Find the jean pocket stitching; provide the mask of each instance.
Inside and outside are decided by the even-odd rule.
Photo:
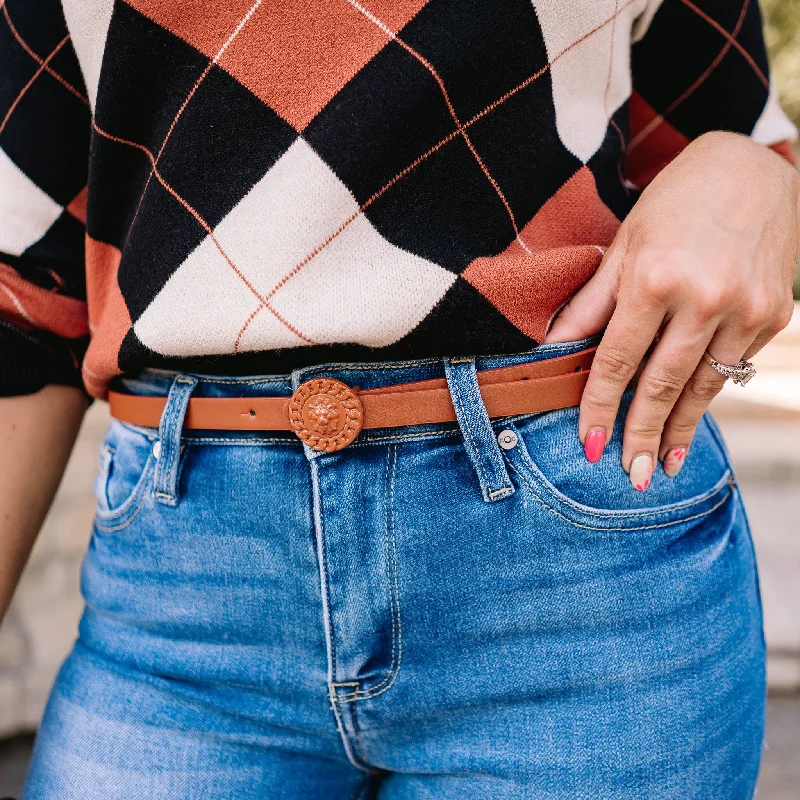
[[[108,484],[110,476],[112,463],[115,455],[115,449],[111,444],[104,443],[100,450],[98,461],[98,472],[95,485],[95,495],[97,503],[97,508],[107,512],[109,511],[108,495]]]
[[[107,512],[101,509],[95,509],[95,526],[102,531],[109,532],[120,530],[129,524],[139,511],[144,498],[147,493],[147,486],[155,459],[151,448],[141,473],[132,491],[123,502],[112,510]],[[125,518],[125,523],[113,524]]]
[[[586,516],[610,520],[624,520],[630,518],[678,512],[697,505],[711,499],[733,481],[733,472],[726,460],[726,470],[716,484],[706,491],[700,494],[679,502],[651,508],[642,508],[629,511],[622,511],[597,509],[580,504],[562,493],[547,479],[528,452],[521,434],[517,431],[519,440],[523,446],[518,445],[519,457],[530,474],[543,489],[553,497],[554,501],[567,506],[576,512]],[[511,463],[509,455],[505,458]]]
[[[96,520],[94,524],[97,529],[105,533],[114,533],[126,529],[130,525],[141,510],[142,506],[141,498],[130,515],[124,518],[124,521],[116,525],[109,526],[101,524]]]
[[[525,485],[533,496],[540,501],[545,508],[573,526],[588,530],[607,531],[629,531],[652,530],[670,527],[699,519],[712,513],[726,503],[733,493],[733,489],[731,481],[724,482],[720,487],[703,497],[704,500],[710,500],[717,494],[727,488],[728,490],[722,498],[711,507],[695,515],[683,516],[663,522],[637,526],[595,526],[582,523],[570,518],[548,503],[535,489],[526,476],[509,462],[509,466]],[[644,517],[664,512],[657,509],[643,511],[635,516]],[[613,517],[601,516],[602,519],[613,520]],[[674,506],[668,508],[674,511]]]

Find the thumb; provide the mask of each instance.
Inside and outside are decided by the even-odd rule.
[[[557,315],[544,339],[544,343],[575,341],[589,337],[598,333],[607,325],[615,309],[619,290],[621,267],[625,248],[615,242],[605,253],[597,272],[568,302]]]

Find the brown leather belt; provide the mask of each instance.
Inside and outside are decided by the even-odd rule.
[[[269,431],[292,431],[312,448],[331,453],[350,444],[362,429],[386,428],[457,421],[446,379],[440,378],[365,390],[350,387],[333,378],[318,377],[302,383],[290,398],[278,397],[190,398],[183,428],[192,429]],[[587,379],[596,348],[591,348],[578,353],[530,363],[479,371],[477,375],[480,390],[488,415],[493,418],[543,412],[578,405]],[[140,396],[110,391],[108,397],[111,415],[117,420],[144,427],[159,427],[166,397]]]

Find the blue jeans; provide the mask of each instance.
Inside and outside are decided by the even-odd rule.
[[[369,365],[341,364],[297,370],[290,377],[220,378],[152,371],[126,383],[130,392],[169,395],[160,431],[112,422],[102,449],[94,533],[81,571],[86,607],[75,646],[59,673],[39,734],[24,796],[28,800],[179,798],[385,800],[534,798],[538,800],[744,800],[753,796],[762,740],[765,690],[765,651],[754,552],[743,507],[720,434],[706,415],[682,472],[672,480],[658,470],[647,493],[635,492],[620,465],[623,412],[603,460],[589,465],[577,438],[577,408],[490,422],[478,394],[475,370],[546,358],[581,349],[586,343],[545,346],[525,355]],[[290,433],[180,431],[189,396],[290,395],[295,386],[318,374],[364,388],[446,376],[459,423],[363,432],[354,444],[332,455],[311,451]]]

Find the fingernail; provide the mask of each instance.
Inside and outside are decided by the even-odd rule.
[[[649,487],[653,472],[653,456],[646,452],[635,457],[632,462],[629,475],[632,485],[639,491],[644,491]]]
[[[680,471],[684,463],[687,452],[687,448],[683,447],[677,447],[669,450],[665,456],[663,462],[663,467],[664,471],[668,476],[673,477]]]
[[[588,433],[585,440],[585,456],[590,463],[596,463],[601,459],[605,445],[605,441],[606,437],[604,429],[600,428],[592,428]]]

